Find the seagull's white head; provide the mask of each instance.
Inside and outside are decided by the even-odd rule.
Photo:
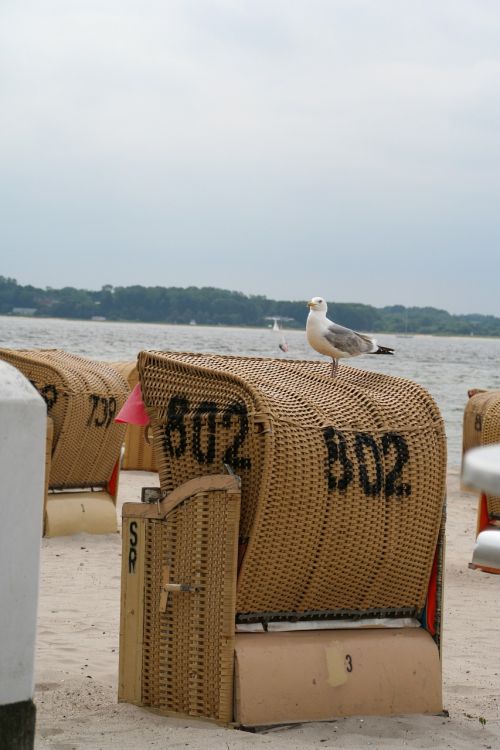
[[[326,313],[327,309],[327,303],[323,298],[319,297],[313,297],[307,304],[307,305],[311,311],[315,311],[322,312]]]

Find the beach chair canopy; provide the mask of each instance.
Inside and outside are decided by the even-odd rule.
[[[205,475],[233,472],[241,479],[241,512],[239,524],[239,564],[235,621],[242,623],[288,620],[418,616],[425,605],[432,565],[435,557],[445,494],[446,450],[443,420],[435,403],[422,387],[408,380],[342,365],[336,378],[331,378],[329,363],[187,353],[143,351],[138,355],[138,369],[144,402],[152,423],[156,459],[162,490],[167,494],[187,481]]]
[[[30,381],[44,399],[53,425],[53,436],[49,488],[60,490],[74,488],[103,487],[107,485],[119,456],[126,426],[115,423],[114,418],[126,399],[130,390],[126,381],[116,370],[106,363],[85,358],[56,349],[36,350],[22,350],[0,349],[0,358],[17,367]]]

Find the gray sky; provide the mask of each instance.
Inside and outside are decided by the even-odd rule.
[[[215,286],[282,299],[305,299],[318,294],[334,301],[443,307],[449,311],[500,314],[500,3],[496,0],[84,0],[3,0],[0,12],[0,274],[37,286],[99,288],[106,285]]]

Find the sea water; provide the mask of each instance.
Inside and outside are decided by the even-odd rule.
[[[309,347],[303,330],[285,330],[284,334],[289,348],[287,353],[282,352],[279,347],[283,334],[268,328],[256,329],[116,322],[29,318],[0,316],[0,348],[59,348],[85,357],[110,361],[134,361],[139,350],[159,350],[205,352],[251,356],[299,359],[320,359],[328,361]],[[424,336],[400,337],[380,333],[376,338],[380,344],[395,348],[395,356],[365,356],[349,360],[349,365],[408,378],[419,383],[433,396],[445,420],[448,443],[448,462],[450,467],[458,468],[461,460],[462,430],[463,412],[468,399],[467,392],[470,388],[500,389],[500,340],[475,337],[442,337]]]

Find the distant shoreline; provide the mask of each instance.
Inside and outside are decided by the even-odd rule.
[[[287,330],[304,329],[308,312],[306,298],[299,300],[270,299],[263,295],[247,295],[240,292],[213,287],[147,287],[139,285],[120,287],[105,285],[99,290],[88,290],[71,287],[42,289],[29,285],[19,285],[16,280],[0,276],[0,314],[8,316],[107,322],[140,323],[175,325],[222,326],[232,328],[262,328],[269,321],[280,319]],[[393,304],[382,307],[356,302],[336,302],[327,299],[329,318],[338,324],[356,331],[369,333],[456,336],[460,337],[477,336],[492,338],[500,337],[500,316],[480,314],[451,314],[443,309],[427,306],[422,307]]]

